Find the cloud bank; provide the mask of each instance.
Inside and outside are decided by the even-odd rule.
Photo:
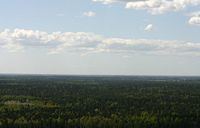
[[[171,11],[177,11],[187,8],[185,7],[194,6],[200,5],[200,0],[93,0],[93,2],[100,2],[104,4],[111,4],[119,2],[123,2],[127,5],[124,7],[128,9],[145,10],[151,13],[152,14],[160,14]]]
[[[18,29],[10,30],[6,29],[0,33],[0,48],[5,49],[11,52],[26,51],[28,47],[35,48],[36,51],[39,48],[43,48],[47,49],[49,54],[55,54],[67,52],[79,52],[83,55],[94,53],[100,53],[104,52],[109,53],[137,54],[142,54],[163,55],[200,55],[200,43],[187,42],[183,41],[172,41],[164,40],[142,39],[130,39],[120,38],[114,37],[116,38],[110,38],[102,36],[97,34],[84,32],[55,32],[51,33],[40,31],[26,30],[22,29]]]

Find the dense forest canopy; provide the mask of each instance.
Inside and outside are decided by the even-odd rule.
[[[0,75],[0,127],[5,128],[52,128],[101,128],[179,128],[200,127],[200,77],[152,77],[148,76],[144,77],[140,76],[61,76],[17,75]]]

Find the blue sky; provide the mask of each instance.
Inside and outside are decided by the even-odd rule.
[[[18,73],[51,74],[85,74],[90,75],[94,74],[116,75],[200,75],[199,67],[200,63],[200,0],[171,0],[173,1],[164,0],[161,2],[157,0],[138,1],[130,0],[53,0],[7,0],[1,2],[0,9],[1,18],[0,23],[0,73]]]

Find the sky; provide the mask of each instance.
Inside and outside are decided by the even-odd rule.
[[[0,73],[39,74],[55,74],[78,75],[167,75],[200,76],[200,0],[50,0],[3,0],[0,5]]]

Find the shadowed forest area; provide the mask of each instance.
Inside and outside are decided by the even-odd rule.
[[[0,75],[0,127],[5,128],[191,128],[200,128],[200,78],[196,77],[148,77],[126,76],[54,76],[8,75]]]

